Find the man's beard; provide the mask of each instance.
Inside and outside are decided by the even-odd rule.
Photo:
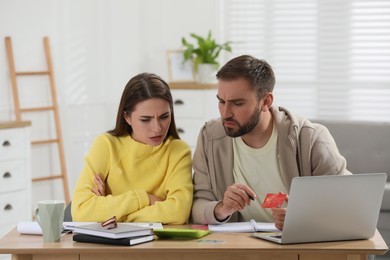
[[[236,120],[229,118],[223,120],[224,122],[227,121],[234,122],[238,125],[239,129],[235,130],[231,128],[224,127],[226,134],[231,137],[237,137],[242,136],[252,131],[258,124],[260,120],[260,115],[259,106],[256,106],[255,110],[254,111],[247,122],[243,125],[241,126]]]

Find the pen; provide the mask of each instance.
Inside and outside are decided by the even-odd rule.
[[[247,193],[248,196],[250,200],[254,201],[254,197]]]

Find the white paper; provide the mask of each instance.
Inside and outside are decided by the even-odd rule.
[[[129,222],[131,223],[126,223],[124,224],[134,225],[142,227],[150,227],[154,229],[163,229],[163,227],[162,223],[154,223],[138,222]]]
[[[143,227],[150,227],[153,229],[163,229],[163,225],[160,223],[156,223],[138,222],[128,222],[126,223],[122,223],[128,225],[133,225]],[[92,224],[97,222],[64,222],[64,229],[71,230],[72,230],[73,227],[76,227],[81,225]]]
[[[22,221],[17,224],[17,229],[18,233],[22,234],[41,235],[42,235],[42,231],[38,223],[39,222],[31,221]],[[126,223],[126,224],[139,226],[146,227],[151,227],[154,229],[163,229],[163,225],[160,223],[150,223],[136,222],[132,222],[130,223]],[[63,225],[64,230],[72,230],[73,227],[77,227],[77,226],[95,223],[97,222],[64,222]]]
[[[253,220],[252,220],[248,222],[231,222],[222,224],[208,225],[208,227],[210,231],[219,232],[271,232],[280,231],[275,227],[274,223],[264,222],[257,222]]]
[[[17,231],[21,234],[29,234],[38,235],[42,235],[42,231],[38,223],[37,222],[27,221],[22,221],[24,222],[19,222],[17,225]]]
[[[274,223],[264,222],[256,222],[253,220],[251,220],[253,226],[254,224],[255,228],[255,231],[258,232],[280,232],[280,230],[276,228]]]

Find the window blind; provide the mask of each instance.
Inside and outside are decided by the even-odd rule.
[[[232,57],[244,54],[249,54],[267,60],[273,67],[276,75],[275,98],[275,105],[283,106],[298,114],[314,119],[390,121],[390,1],[386,0],[227,0],[222,2],[222,33],[225,40],[233,41],[233,52],[228,55]]]

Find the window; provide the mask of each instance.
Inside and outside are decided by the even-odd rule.
[[[390,121],[390,1],[385,0],[228,0],[223,2],[222,29],[224,38],[234,42],[232,57],[243,54],[249,54],[267,60],[273,67],[276,75],[275,98],[275,105],[283,106],[300,115],[315,119],[356,120]]]

